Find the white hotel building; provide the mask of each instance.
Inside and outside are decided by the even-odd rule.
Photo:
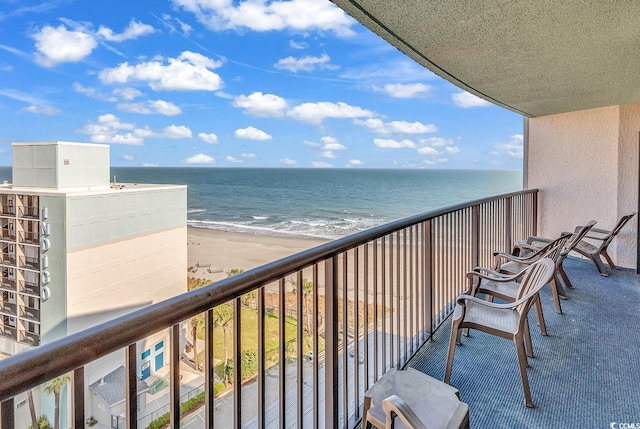
[[[177,185],[119,184],[110,182],[109,147],[105,145],[55,142],[13,144],[12,184],[0,184],[0,354],[12,355],[71,334],[186,291],[187,259],[186,218],[187,188]],[[139,377],[142,381],[168,363],[168,334],[159,334],[138,344]],[[86,367],[85,387],[110,378],[124,362],[124,352],[117,352]],[[97,391],[86,392],[87,414],[108,425],[109,414],[118,413],[119,404],[105,403]],[[16,398],[16,424],[26,427],[30,424],[28,404]],[[45,394],[35,395],[43,413],[53,408],[53,397]]]

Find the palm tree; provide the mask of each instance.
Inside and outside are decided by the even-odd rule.
[[[202,331],[204,330],[205,322],[204,313],[200,313],[192,317],[190,321],[192,329],[192,336],[193,344],[192,342],[193,354],[193,358],[196,370],[200,371],[200,366],[198,360],[198,353],[197,346],[198,332]]]
[[[311,333],[312,327],[311,325],[312,315],[309,315],[309,305],[308,301],[313,291],[313,282],[303,277],[302,283],[303,309],[303,315],[298,316],[303,322],[303,327],[307,333]],[[294,294],[298,293],[297,292],[297,286],[296,282],[292,280],[291,282]]]
[[[225,385],[229,384],[227,368],[228,364],[228,335],[229,327],[234,315],[234,309],[230,303],[227,303],[220,305],[214,309],[214,327],[221,327],[223,331],[224,357],[224,377]]]
[[[60,411],[60,394],[63,387],[71,381],[71,377],[68,373],[52,380],[44,386],[44,389],[47,394],[53,394],[55,403],[54,425],[54,429],[59,429]]]

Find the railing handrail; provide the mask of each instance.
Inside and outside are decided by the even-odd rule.
[[[395,221],[326,243],[205,286],[148,306],[117,318],[38,347],[15,355],[0,362],[0,402],[33,388],[43,383],[111,353],[161,330],[166,329],[220,304],[227,302],[262,286],[319,262],[359,246],[408,227],[446,214],[496,200],[534,193],[539,189],[528,189],[479,199],[443,207]]]

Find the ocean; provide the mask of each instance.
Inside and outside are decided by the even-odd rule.
[[[111,177],[121,183],[164,183],[188,185],[188,225],[196,227],[256,234],[334,239],[443,206],[522,189],[522,170],[415,170],[393,169],[280,169],[244,168],[173,168],[111,167]],[[0,180],[11,180],[9,166],[0,169]]]

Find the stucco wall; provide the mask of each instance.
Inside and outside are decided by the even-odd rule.
[[[638,157],[638,133],[640,129],[640,105],[616,106],[548,116],[529,119],[526,128],[527,166],[526,170],[528,187],[541,189],[539,208],[539,233],[545,236],[555,236],[564,230],[568,230],[591,219],[596,219],[598,227],[607,229],[612,227],[622,215],[632,211],[637,207]],[[624,228],[620,241],[614,242],[609,253],[620,266],[636,268],[636,228],[634,223]]]

